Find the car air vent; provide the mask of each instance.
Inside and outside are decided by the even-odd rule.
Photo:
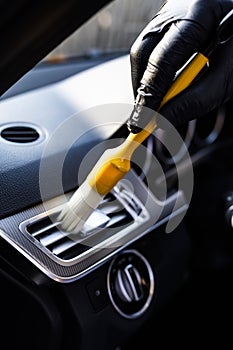
[[[23,126],[17,125],[19,126],[12,126],[6,127],[1,130],[1,137],[6,140],[10,142],[19,143],[30,143],[34,142],[38,140],[40,136],[39,132],[33,127],[29,126]]]
[[[74,259],[97,246],[120,230],[121,230],[132,224],[138,218],[142,211],[142,206],[126,188],[122,187],[121,189],[115,190],[108,194],[102,201],[96,210],[90,216],[79,233],[75,235],[70,235],[63,232],[59,229],[59,222],[55,221],[61,209],[54,209],[49,215],[45,213],[41,214],[22,223],[20,226],[22,232],[30,235],[34,243],[49,254],[59,259],[65,260],[65,261]]]

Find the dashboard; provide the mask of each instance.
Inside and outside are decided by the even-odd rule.
[[[12,288],[18,293],[18,302],[12,306],[19,335],[19,343],[30,349],[30,339],[38,336],[38,329],[42,335],[38,341],[37,348],[55,349],[92,349],[95,345],[102,349],[113,349],[123,344],[130,337],[154,314],[170,300],[183,284],[189,272],[193,237],[186,224],[186,216],[192,224],[200,214],[195,205],[199,192],[199,183],[203,184],[203,177],[195,173],[211,159],[217,159],[228,152],[232,145],[231,102],[201,118],[191,122],[177,129],[157,130],[147,139],[134,155],[130,172],[103,200],[87,221],[76,238],[59,231],[57,216],[61,209],[83,180],[104,150],[119,144],[127,136],[126,121],[132,106],[132,93],[129,70],[129,55],[124,55],[64,77],[64,70],[61,65],[62,79],[33,87],[33,71],[24,78],[32,84],[32,88],[26,91],[22,80],[16,94],[11,91],[0,100],[0,135],[2,167],[0,171],[1,185],[1,203],[0,220],[2,279],[5,290],[6,306],[11,309],[7,296]],[[108,71],[115,75],[114,84],[109,86]],[[22,335],[25,327],[29,327],[31,333],[25,339]],[[87,95],[85,87],[89,80],[93,82]],[[30,319],[36,315],[35,328],[30,326]],[[9,312],[8,308],[5,314],[7,323]],[[98,84],[100,78],[102,85],[100,90]],[[19,324],[19,316],[24,320]],[[28,311],[23,315],[24,307]]]

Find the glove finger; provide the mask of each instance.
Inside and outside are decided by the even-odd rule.
[[[166,26],[170,26],[171,24],[181,20],[185,20],[197,22],[203,26],[207,30],[211,30],[214,22],[217,27],[219,22],[232,8],[233,4],[232,0],[170,0],[164,3],[164,4],[152,20],[149,28],[150,32],[154,31],[157,32],[163,30]]]
[[[157,32],[157,33],[162,31],[168,27],[170,27],[172,23],[173,23],[186,18],[188,10],[190,6],[190,5],[189,1],[181,0],[170,0],[168,1],[167,1],[162,5],[160,9],[153,18],[150,23],[145,29],[143,33],[145,35],[148,33]]]
[[[170,26],[162,38],[151,53],[147,66],[140,82],[141,84],[137,91],[134,110],[131,115],[127,124],[130,131],[136,133],[143,129],[150,119],[152,114],[143,112],[145,106],[154,111],[158,110],[162,100],[168,90],[172,85],[175,75],[195,52],[201,52],[212,39],[214,33],[225,11],[218,1],[206,0],[206,2],[198,0],[189,2],[189,6],[184,7],[186,10],[182,12],[181,19],[176,22],[172,22],[167,8],[168,5],[175,4],[174,0],[168,2],[162,9],[164,18],[164,14],[167,14],[168,18],[167,20]],[[148,35],[148,30],[153,31],[152,22],[149,27],[144,31],[144,35]],[[153,20],[159,24],[161,14]],[[184,6],[184,2],[180,0],[175,0],[179,5]],[[155,24],[154,29],[157,29]],[[187,0],[185,3],[187,5]]]
[[[188,2],[184,2],[184,0],[170,0],[162,5],[160,9],[152,19],[146,26],[139,35],[136,39],[131,47],[130,53],[131,73],[131,77],[134,95],[135,99],[137,95],[137,90],[140,86],[142,77],[147,66],[149,58],[152,52],[167,31],[170,27],[172,23],[179,20],[184,19],[187,13],[189,7]]]
[[[152,52],[149,59],[146,69],[141,80],[141,84],[137,92],[138,93],[135,102],[135,107],[127,123],[128,129],[135,134],[145,127],[153,116],[154,114],[145,112],[149,110],[157,111],[158,110],[162,100],[169,88],[172,84],[176,73],[198,49],[200,46],[201,38],[203,37],[202,28],[194,22],[183,21],[176,24],[173,24],[160,41]]]
[[[145,36],[140,34],[131,47],[130,54],[131,74],[131,78],[133,89],[135,99],[137,95],[137,89],[139,88],[141,80],[148,63],[149,58],[151,53],[162,38],[162,33],[149,33]]]
[[[219,107],[230,99],[233,94],[233,54],[233,40],[220,48],[210,62],[210,67],[202,77],[178,96],[173,99],[169,102],[161,109],[160,114],[171,122],[175,126],[177,127],[189,121],[203,116],[215,109]],[[162,121],[160,127],[162,127]]]
[[[164,35],[169,29],[172,23],[185,18],[189,7],[188,2],[184,2],[184,0],[171,0],[164,3],[160,10],[141,32],[133,44],[130,51],[131,73],[133,88],[135,99],[137,95],[137,90],[141,84],[141,80],[146,69],[151,54]]]
[[[198,23],[186,21],[182,21],[172,25],[152,52],[149,59],[148,64],[141,81],[142,85],[150,88],[153,95],[149,107],[157,109],[163,97],[171,85],[176,73],[187,61],[194,53],[200,51],[207,34]]]
[[[189,7],[186,3],[186,9],[187,13],[184,19],[173,23],[153,51],[150,56],[147,67],[141,81],[142,85],[142,95],[144,91],[144,87],[149,88],[154,98],[148,100],[147,106],[151,108],[157,109],[163,97],[171,85],[176,73],[195,52],[202,52],[209,44],[213,40],[213,36],[219,24],[226,12],[229,6],[221,7],[222,2],[210,0],[203,1],[197,0],[195,1],[191,1]],[[185,2],[179,0],[177,4],[182,4]],[[169,1],[168,4],[173,4],[173,1]],[[230,0],[231,8],[233,2]]]

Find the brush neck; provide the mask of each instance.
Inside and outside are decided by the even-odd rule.
[[[153,118],[142,131],[136,134],[132,133],[131,132],[121,146],[122,152],[122,156],[127,159],[130,159],[134,152],[139,146],[141,144],[142,144],[145,139],[156,129],[157,125],[155,119],[156,118]]]

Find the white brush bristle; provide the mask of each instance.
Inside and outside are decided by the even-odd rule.
[[[60,226],[65,232],[76,233],[80,232],[81,229],[84,224],[93,211],[96,209],[103,197],[98,193],[85,181],[75,192],[71,198],[65,206],[61,212],[58,217],[58,221],[61,221]]]

